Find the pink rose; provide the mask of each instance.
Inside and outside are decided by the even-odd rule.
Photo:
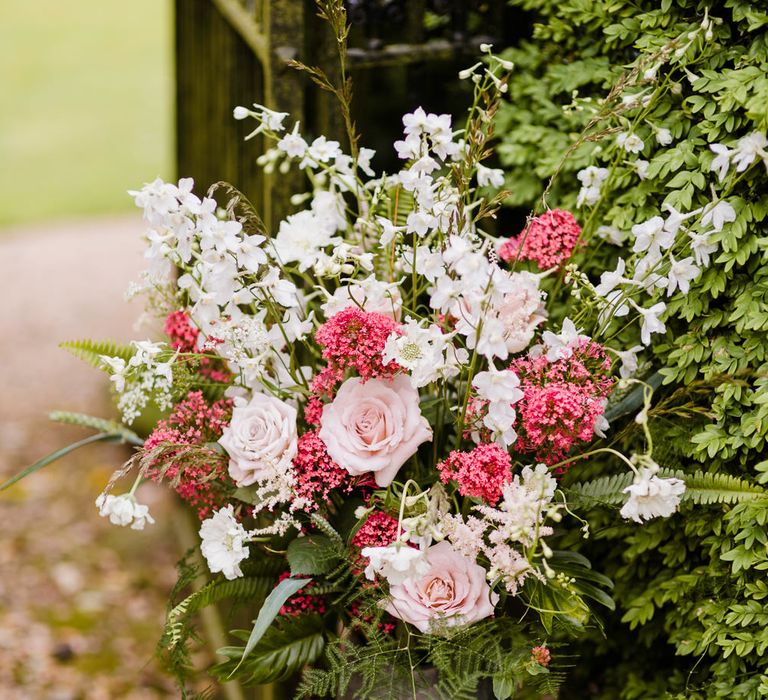
[[[384,487],[390,484],[403,464],[415,453],[419,445],[432,438],[431,428],[420,412],[418,392],[412,386],[407,376],[399,375],[390,381],[371,379],[364,383],[358,378],[350,378],[342,384],[333,402],[323,408],[319,436],[326,446],[329,456],[352,475],[374,473],[377,485]]]
[[[274,397],[263,394],[255,394],[247,405],[234,408],[230,425],[224,429],[219,441],[230,457],[229,474],[238,486],[247,486],[273,477],[290,470],[293,458],[297,452],[297,409]]]
[[[392,615],[415,626],[423,633],[439,631],[441,627],[449,627],[470,624],[492,615],[499,594],[492,594],[486,579],[485,569],[453,548],[446,540],[430,547],[426,553],[428,569],[423,576],[408,579],[401,584],[390,586],[390,597],[385,608]]]

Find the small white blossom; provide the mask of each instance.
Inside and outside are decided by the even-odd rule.
[[[366,547],[361,550],[361,555],[369,559],[369,563],[365,570],[366,579],[375,580],[377,574],[386,579],[391,586],[399,585],[407,580],[423,576],[430,569],[424,552],[401,542],[396,542],[384,547]]]
[[[659,145],[666,146],[672,143],[673,138],[671,133],[669,129],[665,128],[658,128],[655,133],[656,139]]]
[[[284,135],[277,144],[277,149],[283,152],[291,158],[302,158],[307,154],[308,145],[302,136],[298,133],[299,125],[298,121],[294,127],[293,131]]]
[[[705,227],[711,224],[714,231],[721,232],[725,224],[736,220],[736,213],[732,205],[725,200],[721,200],[714,205],[706,207],[701,219],[701,225]]]
[[[632,226],[632,232],[635,237],[635,242],[633,248],[633,252],[641,252],[653,249],[667,249],[673,245],[675,238],[674,232],[666,230],[664,225],[664,221],[660,216],[656,216],[642,223]]]
[[[650,345],[650,338],[652,334],[666,332],[665,324],[658,317],[666,311],[666,303],[660,302],[647,309],[635,307],[641,314],[642,318],[641,335],[641,342],[646,346]]]
[[[731,156],[737,172],[743,172],[756,159],[761,158],[768,163],[768,152],[765,150],[768,146],[768,140],[761,132],[753,132],[753,133],[741,138],[738,142]]]
[[[100,516],[109,518],[111,523],[123,527],[130,525],[132,529],[143,530],[147,523],[154,524],[154,520],[150,514],[148,506],[138,503],[133,494],[127,493],[119,496],[101,494],[96,500],[96,506],[98,507]]]
[[[201,546],[201,551],[207,562],[209,568],[212,573],[222,572],[227,579],[232,580],[243,575],[239,564],[249,556],[249,549],[246,544],[250,535],[241,524],[236,521],[232,504],[219,509],[214,515],[202,522],[199,532],[202,541]]]
[[[690,284],[699,274],[700,270],[694,263],[690,256],[678,261],[672,256],[670,256],[670,269],[667,276],[668,281],[667,288],[667,296],[671,296],[678,287],[683,294],[688,293]]]
[[[644,143],[642,139],[635,134],[624,132],[617,135],[617,144],[629,153],[638,153],[642,151],[644,147]]]
[[[679,505],[680,499],[686,488],[682,480],[674,478],[664,478],[658,477],[653,469],[644,467],[640,469],[634,480],[633,484],[623,490],[630,495],[619,513],[626,519],[631,519],[638,523],[657,517],[669,517],[676,511]]]
[[[718,171],[718,178],[721,183],[727,174],[730,166],[730,162],[732,151],[722,144],[716,143],[714,144],[710,144],[710,148],[716,155],[710,165],[710,171]]]
[[[498,188],[503,186],[505,180],[504,175],[504,171],[500,169],[494,169],[478,164],[477,169],[477,177],[478,185],[482,187],[490,186]]]

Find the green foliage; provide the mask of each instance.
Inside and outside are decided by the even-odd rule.
[[[120,344],[112,340],[98,341],[86,339],[81,340],[61,342],[60,346],[70,352],[76,357],[83,360],[95,368],[104,370],[105,368],[100,356],[118,357],[127,362],[134,355],[134,350],[129,346]]]
[[[217,653],[226,657],[228,661],[213,667],[212,674],[224,681],[237,670],[237,678],[245,685],[258,685],[287,679],[300,671],[303,667],[316,661],[322,653],[325,643],[322,620],[318,615],[283,617],[279,624],[270,626],[256,644],[249,650],[251,636],[246,630],[233,631],[234,636],[248,642],[245,647],[236,646],[221,648]]]
[[[698,505],[721,503],[733,504],[748,500],[768,498],[768,492],[750,481],[727,474],[709,473],[698,470],[691,475],[679,470],[661,469],[658,475],[666,478],[673,477],[683,480],[687,486],[682,498]],[[623,503],[626,498],[623,490],[632,483],[634,475],[628,471],[623,473],[600,477],[587,482],[574,484],[568,489],[569,503],[588,506],[597,504],[614,505]]]
[[[89,428],[104,433],[121,433],[124,437],[124,441],[137,446],[142,445],[143,441],[135,432],[127,428],[119,422],[85,414],[65,411],[53,411],[49,413],[49,419],[55,422]]]
[[[597,636],[578,649],[583,659],[569,677],[566,696],[605,698],[768,698],[765,669],[767,596],[764,581],[768,563],[765,484],[768,429],[768,247],[765,243],[768,217],[768,174],[759,163],[742,174],[728,197],[737,217],[714,236],[719,247],[710,266],[685,294],[668,302],[667,336],[653,346],[650,372],[659,371],[664,381],[650,419],[658,463],[682,472],[689,489],[679,516],[639,525],[616,523],[615,507],[629,475],[613,477],[616,466],[598,461],[573,468],[567,478],[574,501],[595,504],[589,516],[594,537],[580,546],[615,582],[614,596],[623,620],[607,619],[605,639]],[[536,13],[533,39],[504,54],[516,64],[497,134],[501,134],[500,156],[513,186],[508,205],[538,207],[546,182],[557,172],[546,199],[549,206],[575,210],[591,240],[600,225],[628,233],[634,224],[663,213],[663,204],[691,210],[711,201],[711,142],[731,147],[745,134],[768,131],[768,6],[746,0],[593,0],[510,0]],[[577,171],[591,164],[609,169],[602,200],[593,210],[576,210]],[[640,180],[614,136],[629,127],[643,139],[648,176]],[[600,242],[579,265],[593,280],[628,252]],[[672,41],[681,51],[662,63],[653,81],[631,71]],[[653,101],[634,112],[616,108],[623,94],[654,93]],[[715,19],[710,40],[701,32],[687,49],[679,42],[699,27],[706,12]],[[627,449],[642,448],[630,427],[616,420],[616,434]],[[656,129],[667,128],[674,139],[668,147],[656,143]],[[613,344],[632,339],[620,334]]]

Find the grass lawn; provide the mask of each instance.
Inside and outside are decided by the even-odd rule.
[[[171,8],[170,0],[131,0],[127,3],[101,0],[0,0],[0,226],[57,217],[124,211],[133,206],[125,191],[157,176],[172,177],[172,154],[172,45]]]

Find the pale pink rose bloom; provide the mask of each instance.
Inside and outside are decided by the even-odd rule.
[[[493,615],[495,604],[498,600],[498,594],[492,593],[486,579],[486,570],[470,558],[465,556],[453,548],[449,542],[443,541],[430,547],[426,553],[429,569],[423,576],[408,579],[401,584],[390,586],[390,597],[385,608],[390,614],[416,627],[423,633],[435,633],[444,628],[470,624]]]
[[[297,412],[295,408],[274,397],[263,394],[255,394],[247,405],[234,408],[230,425],[224,429],[219,441],[230,457],[229,474],[238,486],[246,486],[272,478],[289,470],[293,459],[297,452]]]
[[[418,391],[413,388],[407,375],[398,375],[390,381],[373,379],[364,383],[358,378],[350,378],[342,384],[334,400],[323,408],[319,436],[326,446],[329,456],[352,475],[372,473],[378,486],[384,487],[390,484],[403,464],[415,453],[419,445],[432,439],[431,427],[420,412]]]

